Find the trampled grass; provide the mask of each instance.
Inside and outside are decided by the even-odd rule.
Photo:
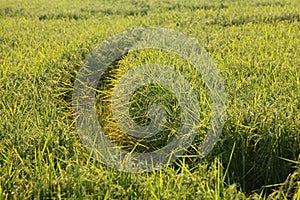
[[[180,2],[175,0],[161,1],[85,1],[17,1],[5,0],[0,2],[0,175],[0,199],[53,199],[58,198],[143,199],[300,199],[300,170],[299,166],[300,142],[300,20],[300,8],[298,0],[268,1],[259,1],[225,0]],[[101,42],[110,36],[126,30],[141,27],[158,27],[176,30],[196,39],[201,46],[205,48],[222,75],[226,86],[227,98],[227,119],[221,136],[213,151],[204,159],[200,160],[181,159],[169,167],[149,173],[133,174],[115,171],[98,162],[82,144],[76,132],[72,112],[72,90],[76,74],[88,54]],[[115,70],[141,63],[156,62],[169,64],[175,67],[186,66],[184,61],[159,51],[141,51],[126,56],[117,63]],[[200,94],[205,101],[205,92]],[[118,134],[115,138],[125,139]],[[141,147],[139,151],[148,150]],[[107,131],[112,134],[116,131]],[[194,153],[191,147],[190,154]]]

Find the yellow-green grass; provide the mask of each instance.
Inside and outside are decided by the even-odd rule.
[[[173,0],[165,1],[85,1],[19,1],[5,0],[0,2],[0,181],[0,199],[57,198],[156,199],[299,199],[300,105],[300,24],[299,19],[300,7],[297,0],[269,1],[228,1],[196,1],[181,2]],[[213,151],[205,159],[191,163],[182,158],[174,165],[150,173],[134,174],[119,172],[102,165],[83,146],[75,129],[71,100],[73,85],[77,71],[86,57],[100,42],[117,33],[137,27],[158,27],[174,29],[196,39],[201,46],[205,48],[222,75],[226,86],[227,98],[227,119],[221,136]],[[178,68],[184,61],[158,51],[142,51],[124,57],[117,66],[117,70],[143,63],[156,62],[170,64]],[[107,134],[114,134],[117,127],[112,123],[112,129],[108,129]],[[119,143],[124,134],[120,131],[115,137]],[[128,139],[123,140],[128,145]]]

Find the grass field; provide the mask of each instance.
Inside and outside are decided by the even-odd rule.
[[[97,1],[61,0],[46,1],[38,0],[1,0],[0,5],[0,175],[0,199],[152,199],[287,199],[300,200],[300,4],[298,0],[214,0],[210,1],[144,0]],[[132,28],[157,27],[175,30],[195,39],[207,52],[221,73],[225,84],[227,96],[227,118],[220,139],[211,153],[202,160],[191,160],[181,159],[166,168],[147,173],[136,174],[117,171],[106,166],[95,159],[82,143],[75,129],[72,108],[72,91],[76,74],[84,60],[95,47],[110,36]],[[176,63],[185,64],[184,60],[174,61],[174,57],[159,51],[140,52],[125,56],[117,65],[121,67],[149,62]],[[127,137],[119,135],[113,139],[120,140]],[[115,129],[109,129],[113,134]]]

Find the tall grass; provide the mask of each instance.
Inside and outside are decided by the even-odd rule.
[[[105,199],[277,199],[300,199],[299,183],[300,119],[300,92],[299,8],[297,0],[271,1],[191,1],[187,2],[169,1],[123,1],[119,4],[112,1],[98,2],[89,0],[84,4],[80,1],[17,1],[5,0],[0,2],[0,169],[0,199],[94,198]],[[139,174],[132,174],[115,171],[98,162],[83,146],[74,126],[74,120],[72,116],[71,99],[73,84],[78,69],[88,54],[99,43],[112,35],[128,29],[153,26],[174,29],[194,38],[206,49],[223,76],[228,97],[227,106],[228,117],[220,139],[211,153],[202,161],[190,159],[194,152],[192,147],[185,157],[169,167],[149,173]],[[114,70],[121,70],[132,65],[150,62],[161,62],[170,64],[175,67],[186,66],[184,61],[158,51],[141,52],[123,57]],[[117,134],[117,142],[134,146],[134,142]],[[201,101],[204,107],[209,102]],[[144,151],[148,148],[142,148],[138,151]]]

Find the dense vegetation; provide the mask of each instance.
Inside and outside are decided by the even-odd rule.
[[[169,0],[161,1],[157,0],[85,1],[56,0],[52,1],[2,0],[0,4],[0,170],[0,199],[17,199],[88,198],[111,199],[294,199],[300,200],[300,23],[300,7],[298,0],[259,0],[247,1],[239,0],[185,1]],[[109,168],[97,161],[84,146],[76,132],[72,110],[72,90],[77,71],[89,53],[103,40],[122,31],[141,27],[161,27],[175,30],[196,39],[201,46],[205,48],[222,75],[226,86],[227,98],[227,119],[221,136],[213,151],[205,159],[192,161],[183,159],[163,169],[149,173],[135,174],[120,172]],[[134,63],[155,62],[176,63],[171,56],[159,51],[141,51],[127,56],[120,60],[118,66],[128,66]],[[116,140],[121,138],[118,134]]]

